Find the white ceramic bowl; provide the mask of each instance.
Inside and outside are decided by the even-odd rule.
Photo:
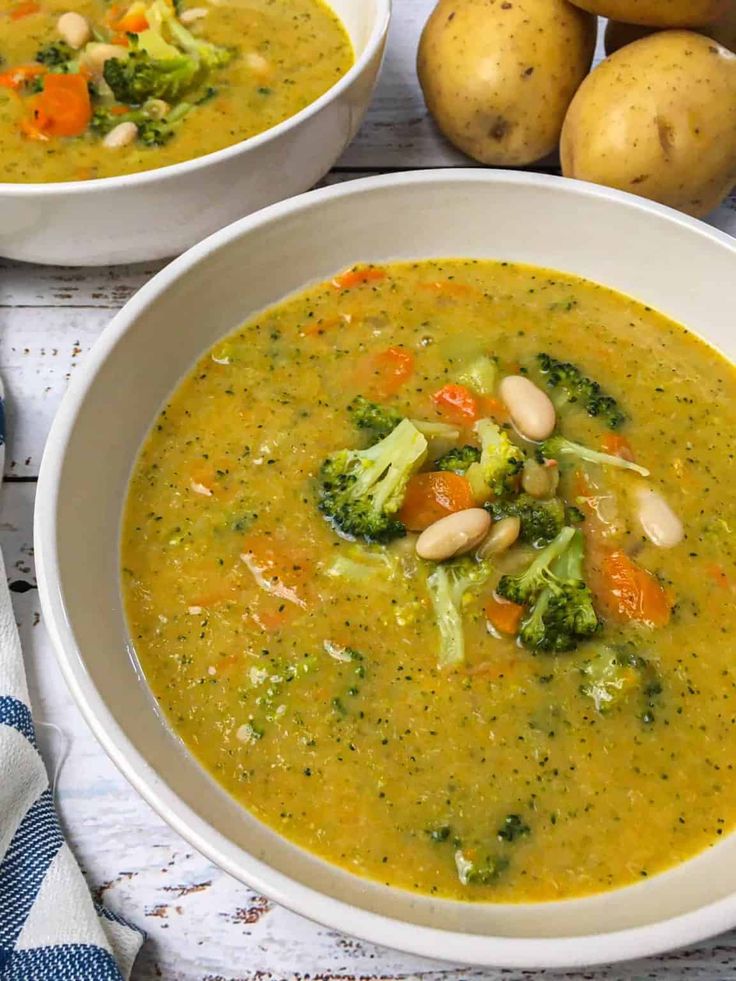
[[[642,956],[704,938],[736,925],[736,834],[679,868],[633,886],[586,899],[547,904],[477,905],[425,898],[353,877],[288,843],[243,810],[201,769],[160,717],[133,656],[120,603],[118,533],[127,480],[139,447],[163,400],[204,350],[259,309],[358,260],[460,256],[506,258],[577,273],[630,294],[667,313],[736,358],[736,242],[701,223],[636,197],[587,184],[530,174],[461,170],[392,175],[329,188],[284,202],[218,232],[159,273],[116,316],[74,377],[48,439],[37,496],[35,536],[39,583],[45,619],[67,681],[83,713],[103,745],[132,784],[172,826],[214,862],[275,901],[323,923],[385,945],[455,962],[528,968],[584,965]]]
[[[350,71],[322,96],[293,117],[255,137],[191,161],[130,175],[93,180],[46,184],[0,183],[0,256],[38,263],[89,266],[156,259],[176,255],[211,233],[238,218],[311,188],[333,165],[358,130],[373,93],[382,60],[390,16],[390,0],[328,0],[350,35],[356,59]]]

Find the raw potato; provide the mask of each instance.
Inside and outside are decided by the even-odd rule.
[[[735,0],[574,0],[575,4],[585,10],[601,16],[627,23],[669,28],[697,27],[715,20],[722,15]]]
[[[629,44],[602,62],[585,80],[572,102],[564,123],[560,150],[564,175],[633,192],[696,216],[706,215],[722,201],[736,181],[736,55],[703,35],[682,31],[663,31]]]
[[[522,165],[534,162],[555,149],[568,103],[590,68],[595,45],[596,19],[564,0],[439,0],[423,31],[419,47],[417,69],[427,105],[441,131],[456,147],[482,163],[496,165]]]
[[[610,20],[606,26],[605,35],[605,53],[610,55],[625,45],[655,32],[657,28],[628,24],[621,22]],[[708,36],[716,40],[730,50],[736,52],[736,0],[735,0],[718,20],[698,27],[697,32]]]

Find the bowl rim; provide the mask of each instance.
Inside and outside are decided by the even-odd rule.
[[[73,377],[52,424],[40,468],[34,515],[34,539],[38,586],[44,619],[62,674],[82,714],[103,748],[132,786],[172,828],[213,863],[268,898],[306,918],[379,945],[450,963],[514,969],[569,969],[621,962],[661,953],[712,937],[736,925],[736,893],[669,919],[608,933],[558,937],[505,937],[465,933],[409,923],[359,908],[306,886],[238,847],[193,812],[142,757],[113,717],[87,673],[66,615],[58,572],[57,521],[58,488],[66,447],[88,390],[117,343],[140,315],[199,262],[238,238],[289,215],[318,207],[322,202],[379,189],[426,183],[497,183],[538,189],[549,185],[572,198],[589,196],[648,214],[726,246],[736,258],[736,240],[725,233],[667,207],[624,192],[584,182],[536,173],[464,168],[393,173],[359,179],[302,194],[237,221],[200,242],[151,278],[111,320]]]
[[[0,194],[18,198],[57,196],[120,190],[132,190],[149,183],[190,174],[262,146],[306,122],[344,92],[363,72],[379,51],[386,38],[391,19],[393,0],[374,0],[376,7],[374,22],[364,50],[344,75],[316,99],[298,112],[266,130],[240,141],[209,153],[173,164],[126,174],[83,181],[31,182],[0,182]],[[347,33],[342,20],[327,0],[328,5]]]

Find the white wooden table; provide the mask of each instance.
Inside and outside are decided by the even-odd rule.
[[[29,266],[0,260],[0,372],[6,383],[10,433],[0,517],[0,537],[6,558],[28,669],[39,736],[51,772],[57,771],[56,795],[64,828],[93,888],[109,906],[144,927],[149,936],[134,973],[135,981],[275,981],[289,978],[322,981],[366,979],[514,979],[542,977],[534,972],[468,970],[427,961],[367,945],[309,922],[271,904],[214,867],[169,828],[127,784],[92,737],[64,686],[41,619],[33,569],[32,518],[36,477],[48,429],[69,378],[114,313],[163,263],[89,270]],[[395,18],[382,80],[362,132],[327,179],[332,183],[387,170],[466,165],[468,161],[441,142],[429,121],[414,76],[414,55],[420,27],[432,6],[432,0],[395,0]],[[713,981],[736,979],[736,932],[697,947],[648,961],[602,971],[564,974],[568,979],[695,979]],[[711,218],[720,227],[736,234],[736,197]]]

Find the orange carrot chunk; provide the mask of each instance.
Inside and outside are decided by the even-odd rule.
[[[431,396],[433,402],[438,413],[444,417],[447,421],[462,426],[469,426],[478,419],[478,402],[471,392],[464,386],[457,384],[447,384]]]
[[[641,568],[622,551],[616,550],[605,556],[602,561],[598,587],[602,594],[599,598],[612,617],[621,621],[635,621],[644,623],[652,627],[661,627],[669,622],[672,604],[669,594],[651,573]]]
[[[500,633],[512,635],[517,634],[524,609],[521,605],[508,601],[494,595],[487,603],[484,608],[488,622]]]
[[[369,394],[379,398],[387,398],[396,394],[411,376],[414,370],[414,354],[410,351],[400,347],[391,347],[384,351],[370,355],[359,364],[356,380],[363,389]]]
[[[10,19],[16,21],[40,11],[42,6],[34,0],[26,0],[26,2],[21,2],[11,9],[10,14]]]
[[[121,34],[132,33],[140,33],[146,30],[149,26],[146,16],[143,12],[135,11],[131,11],[119,20],[114,26],[114,30]]]
[[[45,78],[43,91],[31,101],[32,109],[32,124],[38,132],[48,136],[68,137],[82,135],[89,125],[92,113],[87,81],[81,74],[59,74],[51,73]]]
[[[475,503],[469,483],[465,477],[451,472],[441,472],[418,473],[409,480],[403,504],[399,514],[400,519],[410,531],[422,531],[438,520],[452,513],[474,507]]]
[[[386,276],[385,270],[373,266],[363,267],[350,269],[336,277],[332,281],[333,286],[338,289],[347,289],[383,280]]]
[[[610,433],[605,436],[602,441],[602,448],[605,453],[622,458],[631,462],[635,462],[635,457],[631,446],[625,437],[615,433]]]

